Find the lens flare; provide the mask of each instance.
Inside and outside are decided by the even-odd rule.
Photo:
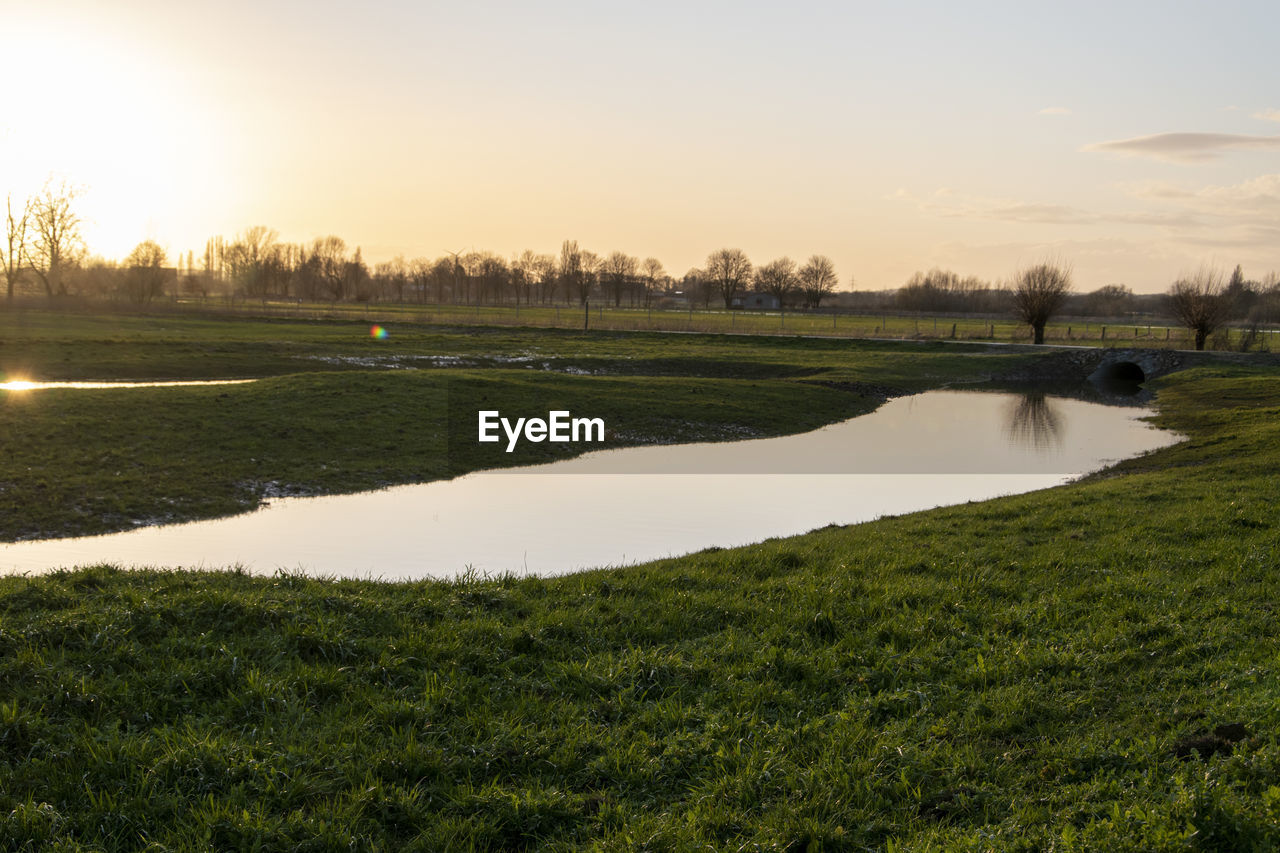
[[[370,336],[376,340],[385,340],[388,336],[388,331],[380,325],[374,324],[370,329]]]

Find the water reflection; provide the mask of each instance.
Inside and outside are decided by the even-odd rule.
[[[1065,419],[1052,399],[1046,394],[1038,391],[1022,393],[1008,406],[1008,422],[1006,433],[1010,440],[1028,448],[1043,451],[1062,446],[1064,439]]]
[[[12,380],[0,383],[0,390],[15,392],[56,389],[114,389],[168,387],[184,387],[243,384],[258,381],[254,379],[232,379],[230,380],[185,380],[163,381],[46,381]]]

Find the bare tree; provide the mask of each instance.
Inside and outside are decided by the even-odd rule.
[[[623,291],[629,289],[635,280],[638,268],[638,262],[636,258],[619,251],[614,251],[602,260],[600,266],[600,273],[603,281],[607,283],[612,291],[616,307],[621,305]]]
[[[273,276],[272,263],[278,257],[276,252],[278,233],[265,226],[253,226],[238,235],[230,245],[223,247],[222,258],[234,286],[245,296],[264,297],[270,289]]]
[[[78,262],[84,251],[80,219],[73,206],[79,191],[65,183],[57,184],[47,183],[39,196],[31,203],[30,226],[33,231],[33,240],[28,244],[26,256],[29,267],[43,285],[47,296],[51,298],[66,294],[66,275]]]
[[[351,298],[359,302],[365,303],[371,301],[374,295],[371,285],[373,280],[369,270],[362,258],[361,248],[357,246],[353,255],[343,266],[343,291]]]
[[[1168,292],[1170,308],[1177,321],[1195,333],[1195,350],[1203,350],[1208,336],[1226,321],[1232,307],[1230,296],[1219,272],[1205,268],[1193,275],[1176,281]]]
[[[599,282],[602,260],[599,255],[588,250],[582,250],[582,270],[583,274],[582,285],[583,301],[585,301],[596,288]]]
[[[510,271],[506,262],[500,257],[488,251],[476,253],[475,274],[478,283],[477,304],[486,301],[497,302],[501,301],[502,293],[510,281]]]
[[[30,200],[24,200],[19,212],[15,214],[12,196],[6,198],[6,244],[0,251],[0,264],[3,268],[6,284],[8,302],[12,303],[17,281],[21,274],[27,251],[28,227],[30,222],[31,206]]]
[[[375,265],[375,278],[387,294],[394,293],[394,298],[397,303],[403,303],[405,289],[409,283],[409,266],[402,255],[398,255],[390,261]]]
[[[139,304],[147,304],[153,299],[163,295],[165,282],[168,276],[166,251],[158,244],[150,239],[138,244],[124,261],[126,290],[129,300]]]
[[[838,281],[833,262],[827,256],[813,254],[799,271],[798,275],[800,288],[804,295],[806,307],[818,309],[823,298],[835,291]]]
[[[510,266],[511,281],[515,292],[516,302],[518,306],[523,295],[525,304],[530,304],[533,288],[536,281],[535,265],[537,256],[532,250],[526,249],[520,255],[513,257]]]
[[[761,290],[772,295],[777,299],[779,307],[785,307],[786,302],[797,290],[799,281],[796,271],[796,264],[791,258],[783,256],[757,268],[755,272],[755,284]]]
[[[419,257],[410,262],[408,275],[411,287],[416,296],[419,303],[425,303],[427,290],[432,276],[432,263],[428,258]]]
[[[1131,309],[1134,295],[1130,288],[1122,284],[1110,284],[1099,288],[1080,297],[1079,309],[1083,314],[1101,317],[1119,317]]]
[[[1043,344],[1045,324],[1058,311],[1071,291],[1070,269],[1055,263],[1041,263],[1020,271],[1015,278],[1012,297],[1014,315],[1033,329],[1035,344]]]
[[[553,255],[547,254],[537,254],[534,259],[532,267],[532,272],[536,279],[536,283],[539,293],[539,302],[547,302],[553,298],[556,278],[556,261]]]
[[[704,308],[709,308],[712,296],[715,289],[715,283],[711,281],[704,270],[696,268],[690,268],[681,279],[681,285],[687,301],[690,305],[700,302]]]
[[[654,257],[649,257],[644,260],[641,266],[644,274],[643,278],[644,286],[644,304],[646,308],[650,305],[653,295],[656,290],[659,280],[665,276],[665,271],[662,263]]]
[[[341,301],[348,296],[347,285],[348,285],[346,245],[344,240],[334,235],[313,240],[308,259],[308,264],[319,290],[326,291],[326,295],[333,301]]]
[[[562,244],[557,272],[567,298],[579,297],[580,303],[585,303],[589,293],[589,288],[583,290],[582,283],[584,276],[582,265],[582,252],[578,245],[577,241],[565,240]]]
[[[720,292],[726,308],[731,306],[733,298],[742,291],[752,272],[752,265],[743,250],[725,248],[717,251],[708,256],[704,273]]]

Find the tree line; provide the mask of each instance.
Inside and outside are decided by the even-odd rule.
[[[163,296],[232,295],[248,299],[292,299],[301,301],[496,304],[533,304],[607,302],[616,306],[645,307],[674,297],[691,304],[735,306],[735,300],[753,289],[770,294],[779,307],[816,308],[837,289],[838,278],[830,258],[816,254],[801,266],[786,256],[756,268],[740,249],[723,248],[708,255],[705,265],[673,278],[656,257],[639,258],[620,251],[600,255],[566,239],[556,254],[525,251],[509,259],[488,251],[448,252],[438,258],[396,258],[369,266],[360,249],[331,234],[305,243],[285,242],[268,226],[251,226],[232,238],[212,237],[198,257],[193,250],[172,258],[155,241],[143,241],[120,263],[89,256],[75,209],[76,190],[65,185],[47,185],[40,195],[18,205],[8,198],[5,245],[0,251],[9,301],[21,286],[52,298],[67,296],[122,298],[142,305]]]
[[[219,237],[208,240],[198,259],[192,250],[173,259],[154,241],[144,240],[120,263],[88,256],[72,186],[49,182],[38,195],[15,205],[11,196],[6,199],[5,233],[0,255],[8,302],[20,286],[53,299],[66,296],[121,298],[141,305],[165,296],[233,295],[248,299],[291,299],[300,301],[495,304],[586,303],[593,300],[631,307],[669,305],[676,297],[683,304],[733,308],[749,291],[767,295],[773,308],[819,309],[840,283],[832,259],[815,253],[802,265],[785,256],[755,266],[741,249],[725,248],[710,252],[704,264],[675,279],[654,256],[641,259],[616,250],[602,256],[565,239],[556,255],[527,250],[507,260],[489,251],[448,252],[438,258],[398,258],[368,266],[360,251],[333,234],[304,243],[286,243],[266,225],[248,228],[229,240]],[[1110,284],[1084,294],[1073,293],[1069,266],[1051,261],[1020,269],[1008,282],[993,283],[939,268],[913,274],[899,289],[851,296],[852,308],[930,313],[1012,314],[1032,328],[1035,343],[1043,342],[1045,325],[1056,315],[1119,317],[1134,315],[1167,315],[1193,331],[1198,349],[1229,320],[1246,320],[1254,326],[1280,321],[1280,278],[1273,271],[1260,281],[1246,279],[1239,265],[1228,278],[1208,268],[1176,280],[1164,294],[1138,295],[1122,284]]]

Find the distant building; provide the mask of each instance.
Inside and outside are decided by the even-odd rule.
[[[764,292],[750,292],[734,296],[731,301],[730,307],[736,309],[777,310],[780,306],[779,300],[775,295]]]

